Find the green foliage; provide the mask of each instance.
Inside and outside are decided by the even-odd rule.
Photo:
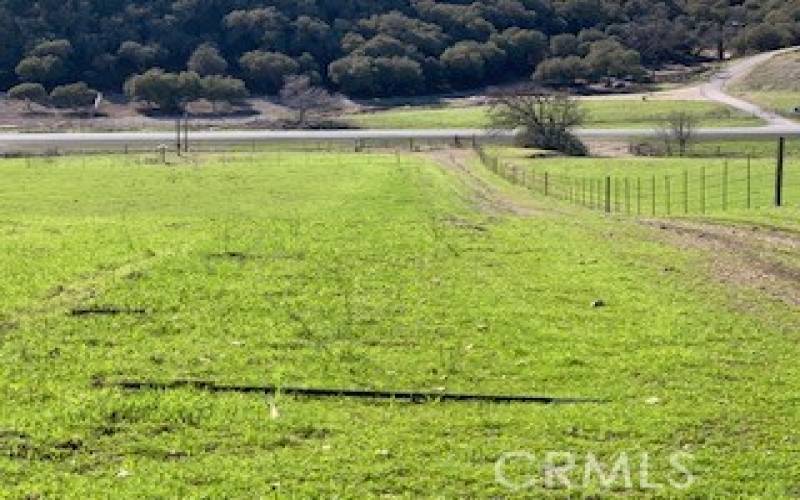
[[[492,36],[491,42],[505,53],[506,59],[506,66],[520,74],[530,73],[530,69],[535,67],[544,59],[547,49],[547,36],[540,31],[517,28],[509,28],[501,33],[497,33]]]
[[[27,102],[29,111],[31,103],[44,104],[48,101],[48,95],[45,89],[41,84],[35,83],[22,83],[8,90],[8,96],[10,99]]]
[[[615,40],[608,39],[594,42],[590,44],[588,53],[585,60],[589,73],[593,79],[599,79],[611,77],[623,78],[628,76],[638,80],[646,73],[641,64],[640,54],[634,50],[627,49]]]
[[[543,84],[557,87],[573,85],[577,80],[588,78],[591,70],[585,60],[577,56],[570,56],[561,58],[551,58],[544,61],[538,66],[534,75],[534,79]]]
[[[331,79],[337,85],[346,93],[359,96],[388,96],[400,94],[414,94],[424,89],[424,74],[421,65],[417,62],[405,56],[397,57],[372,57],[360,55],[352,55],[332,63],[329,71]]]
[[[51,101],[55,107],[65,109],[85,108],[93,105],[96,99],[98,94],[96,90],[92,89],[84,82],[77,83],[61,86],[54,88],[50,95]]]
[[[125,83],[125,91],[129,98],[148,103],[168,112],[180,110],[182,105],[199,97],[202,90],[201,78],[196,73],[186,72],[178,74],[165,72],[160,69],[152,69],[143,74],[132,77]]]
[[[190,72],[194,72],[201,76],[222,75],[226,72],[228,65],[227,61],[222,57],[218,49],[210,44],[203,44],[195,49],[188,61],[187,68]]]
[[[585,113],[576,99],[566,95],[541,93],[528,95],[520,95],[513,93],[507,93],[493,98],[488,110],[489,128],[495,130],[516,130],[515,143],[521,147],[558,151],[571,156],[586,156],[589,150],[574,133],[574,129],[585,121]]]
[[[475,85],[487,79],[494,79],[505,63],[506,53],[493,43],[481,43],[473,41],[462,41],[444,51],[441,57],[441,62],[445,71],[454,87],[467,87]]]
[[[238,79],[216,75],[203,77],[200,81],[200,92],[199,97],[205,98],[213,103],[224,103],[231,104],[240,99],[246,98],[249,94],[244,82]]]
[[[54,56],[64,60],[71,56],[73,52],[73,47],[70,41],[65,39],[55,40],[45,41],[38,44],[29,52],[29,55],[39,57]]]
[[[733,41],[733,45],[736,50],[741,53],[764,51],[777,49],[786,46],[793,39],[792,35],[787,28],[764,23],[747,28]]]
[[[664,2],[653,0],[500,0],[475,1],[393,0],[342,0],[300,2],[244,0],[115,0],[107,2],[87,1],[47,2],[46,7],[35,2],[11,1],[0,4],[0,86],[7,88],[26,80],[50,86],[80,80],[102,90],[117,91],[130,77],[158,67],[171,74],[187,69],[201,76],[220,75],[245,79],[256,92],[276,92],[292,67],[278,57],[291,59],[314,83],[363,96],[428,93],[500,82],[530,75],[544,58],[586,57],[592,45],[608,39],[619,43],[627,66],[635,66],[635,52],[646,67],[697,61],[708,49],[750,51],[800,43],[794,0],[746,4],[692,0],[684,2]],[[369,74],[385,70],[403,81],[386,88],[391,79]],[[271,54],[269,58],[250,56],[248,64],[234,64],[252,53]],[[352,75],[356,82],[343,81],[343,75]],[[605,63],[596,66],[602,71],[611,67]],[[606,72],[593,78],[611,77]]]
[[[15,69],[16,74],[24,81],[46,84],[54,82],[58,80],[64,75],[65,71],[64,63],[59,57],[52,55],[47,55],[43,56],[30,56],[21,60]]]
[[[291,58],[281,53],[258,51],[251,51],[244,54],[239,60],[239,64],[243,68],[247,83],[252,90],[274,95],[282,88],[288,76],[295,74],[300,70],[300,65]]]
[[[122,43],[117,50],[116,56],[121,62],[130,64],[134,68],[140,71],[145,69],[151,64],[155,62],[159,56],[160,50],[157,45],[146,45],[130,40]]]
[[[581,55],[580,52],[580,44],[576,36],[570,33],[564,33],[552,37],[550,40],[550,54],[554,57],[564,57]]]
[[[125,89],[128,96],[132,99],[145,102],[167,112],[179,111],[188,103],[198,99],[206,99],[214,104],[215,108],[217,103],[231,103],[247,97],[249,93],[244,82],[235,78],[218,75],[210,75],[202,78],[195,72],[168,73],[160,69],[154,69],[143,74],[134,76],[126,82]]]

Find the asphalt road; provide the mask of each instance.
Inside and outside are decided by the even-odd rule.
[[[408,145],[411,141],[470,144],[474,140],[484,143],[508,143],[513,137],[513,132],[509,131],[492,133],[478,129],[446,129],[442,130],[338,130],[316,131],[299,130],[293,131],[211,131],[190,133],[191,146],[200,149],[235,146],[248,147],[267,144],[310,143],[341,143],[356,147],[360,143],[366,145]],[[177,140],[173,132],[66,133],[49,133],[0,133],[0,153],[34,152],[154,150],[163,144],[173,149]],[[768,124],[758,127],[700,129],[695,133],[700,140],[790,137],[800,137],[800,125],[726,93],[728,83],[744,76],[759,64],[778,54],[795,49],[785,49],[743,59],[731,65],[702,86],[701,91],[708,99],[723,103],[762,118]],[[575,132],[584,139],[603,139],[608,140],[652,137],[658,133],[654,129],[580,129]]]
[[[413,141],[433,143],[471,144],[473,140],[483,143],[509,143],[514,134],[510,130],[492,134],[484,130],[453,129],[449,130],[343,130],[321,131],[240,131],[198,132],[190,134],[190,143],[193,148],[207,148],[236,146],[247,147],[266,144],[316,143],[345,144],[355,146],[359,143],[366,145],[406,145]],[[0,134],[0,153],[25,152],[92,151],[156,150],[161,144],[174,149],[176,140],[174,133],[148,132],[123,132],[119,133],[47,133],[25,134]],[[695,134],[702,139],[733,139],[791,137],[800,137],[800,125],[781,126],[773,125],[761,127],[699,129]],[[654,130],[622,129],[582,129],[575,132],[584,139],[603,139],[608,140],[653,137],[658,133]]]
[[[728,94],[726,90],[728,86],[752,72],[757,66],[777,55],[797,50],[796,46],[744,58],[730,65],[726,69],[715,74],[710,81],[703,85],[700,89],[701,94],[708,99],[724,104],[762,119],[767,123],[766,127],[778,129],[796,128],[798,124],[786,118],[764,109],[754,104],[735,97]]]

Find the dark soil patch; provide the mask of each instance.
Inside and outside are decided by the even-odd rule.
[[[70,311],[69,315],[74,317],[99,316],[136,315],[144,315],[148,313],[145,309],[137,308],[125,308],[113,306],[97,306],[93,307],[88,307],[74,308]]]
[[[758,289],[789,304],[800,305],[800,268],[781,259],[779,253],[782,249],[792,251],[800,247],[800,238],[793,233],[774,230],[745,229],[706,222],[671,221],[646,221],[645,223],[660,229],[667,238],[669,243],[685,248],[695,248],[710,252],[713,272],[716,277],[724,282]]]
[[[210,257],[216,259],[227,259],[239,261],[258,260],[263,258],[263,256],[251,254],[249,254],[242,252],[229,251],[229,252],[214,253],[210,254]]]

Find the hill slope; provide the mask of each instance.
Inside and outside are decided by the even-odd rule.
[[[794,52],[778,56],[773,58],[761,65],[747,76],[733,85],[733,91],[746,99],[785,116],[795,118],[799,115],[793,111],[800,105],[800,52]]]
[[[702,0],[683,3],[620,0],[487,0],[479,2],[419,0],[348,0],[291,2],[286,0],[121,0],[94,2],[78,0],[25,2],[0,0],[0,85],[7,87],[23,81],[38,82],[48,87],[82,80],[99,89],[118,90],[128,77],[154,67],[176,72],[188,67],[200,73],[225,73],[245,79],[252,92],[275,93],[289,74],[305,74],[320,82],[353,95],[402,95],[476,85],[532,74],[537,66],[542,79],[563,84],[576,79],[642,75],[641,67],[691,59],[703,49],[765,50],[800,40],[791,1],[777,0],[761,7],[721,6]],[[730,48],[719,41],[720,26],[728,26],[724,40],[730,40]]]

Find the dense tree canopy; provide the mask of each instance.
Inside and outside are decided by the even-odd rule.
[[[719,54],[770,49],[800,42],[800,0],[256,0],[0,0],[0,85],[6,89],[24,82],[44,85],[47,90],[81,81],[101,90],[119,91],[130,78],[158,69],[167,74],[193,73],[201,77],[226,76],[244,80],[252,92],[277,93],[289,76],[307,76],[311,82],[354,95],[371,96],[432,92],[492,83],[538,74],[541,79],[563,82],[643,75],[643,68],[693,60],[705,51]],[[225,79],[225,86],[239,84]]]

